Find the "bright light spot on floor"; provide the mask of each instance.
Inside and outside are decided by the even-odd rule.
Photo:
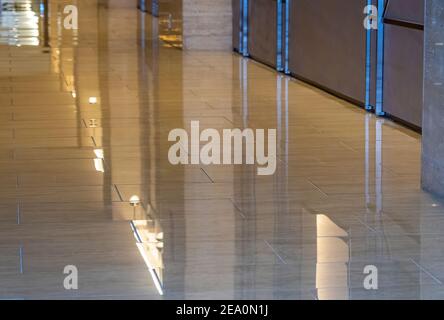
[[[98,99],[96,98],[98,97],[90,97],[89,99],[89,103],[92,104],[97,104]]]
[[[94,163],[96,171],[101,172],[105,172],[104,168],[103,161],[102,159],[94,159]]]
[[[163,294],[162,286],[156,273],[154,267],[150,261],[149,257],[147,255],[144,245],[141,243],[136,243],[137,246],[141,255],[147,266],[154,283],[160,295],[164,295]]]
[[[100,159],[104,159],[104,150],[102,149],[95,149],[94,152],[97,158]]]

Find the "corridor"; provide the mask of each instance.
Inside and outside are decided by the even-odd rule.
[[[44,6],[38,0],[2,1],[0,22],[0,299],[411,299],[444,299],[444,202],[421,190],[421,135],[386,118],[381,118],[320,90],[232,52],[181,50],[174,35],[161,36],[163,23],[131,5],[114,7],[101,0],[76,0],[79,11],[79,30],[62,28],[64,0],[48,0]],[[168,159],[170,131],[180,127],[189,130],[191,121],[200,121],[201,129],[211,128],[219,131],[232,128],[277,129],[277,168],[274,175],[258,176],[256,165],[172,165]],[[378,289],[365,289],[366,271],[369,266],[378,269]],[[67,269],[78,272],[78,288],[66,289]]]

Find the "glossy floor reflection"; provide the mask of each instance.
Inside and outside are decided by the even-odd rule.
[[[131,8],[106,6],[106,1],[79,0],[79,31],[64,30],[58,20],[66,1],[48,0],[43,7],[36,1],[21,0],[21,5],[10,6],[13,1],[2,1],[0,20],[0,272],[0,298],[5,299],[334,299],[444,299],[444,251],[440,242],[444,239],[444,208],[443,203],[420,190],[420,136],[390,121],[378,118],[320,91],[231,53],[209,52],[184,52],[157,40],[158,21]],[[188,128],[191,120],[200,120],[201,127],[220,129],[231,128],[277,128],[279,164],[275,176],[257,176],[255,166],[172,166],[168,161],[168,132],[175,128]],[[79,290],[65,290],[63,270],[68,265],[77,266],[79,274]],[[379,290],[365,290],[363,269],[371,264],[379,270]],[[31,17],[39,28],[31,26],[19,16]]]

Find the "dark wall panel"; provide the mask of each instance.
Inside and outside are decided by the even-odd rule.
[[[138,3],[138,8],[143,10],[153,15],[157,16],[158,14],[157,9],[158,1],[159,0],[139,0]],[[155,9],[157,10],[153,10],[154,9]]]
[[[276,65],[277,37],[276,27],[277,23],[277,17],[276,0],[254,0],[249,2],[249,50],[250,56],[257,60],[262,62],[271,66],[275,66]]]
[[[364,17],[363,10],[367,3],[367,0],[292,0],[291,4],[290,39],[290,59],[289,63],[291,72],[297,76],[304,78],[363,104],[365,100],[366,56],[366,31],[363,25]]]
[[[423,77],[424,31],[407,26],[392,24],[398,22],[412,22],[423,26],[424,4],[424,0],[390,0],[387,9],[385,17],[393,22],[385,24],[385,45],[384,68],[384,111],[393,116],[421,128],[422,122],[423,98]]]
[[[152,14],[157,16],[158,14],[157,5],[158,7],[158,0],[146,0],[147,11]],[[153,10],[154,9],[156,10]]]
[[[233,41],[233,48],[237,51],[239,51],[239,47],[240,35],[239,37],[240,31],[240,8],[241,0],[232,0],[233,23],[233,37],[232,35]]]
[[[389,0],[387,7],[387,11],[385,17],[390,19],[406,21],[411,22],[418,23],[424,25],[424,15],[425,9],[424,0]]]
[[[386,25],[385,30],[386,34],[384,80],[384,111],[389,114],[414,125],[420,127],[422,122],[423,62],[423,32],[418,30],[413,30],[393,25]]]

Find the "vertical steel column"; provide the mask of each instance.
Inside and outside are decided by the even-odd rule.
[[[146,0],[139,0],[139,8],[140,10],[145,12],[146,10]]]
[[[159,13],[159,6],[158,1],[160,0],[152,0],[152,15],[156,17],[158,17]]]
[[[277,71],[281,72],[284,71],[283,62],[282,63],[283,45],[283,41],[282,43],[283,35],[283,8],[282,4],[283,0],[277,0],[276,3],[277,24],[276,29],[277,32],[276,37],[277,42],[276,55],[277,53],[276,60],[276,67]]]
[[[372,63],[371,65],[372,41],[372,20],[368,20],[368,24],[366,26],[366,81],[365,108],[366,110],[370,110],[374,109],[374,105],[373,107],[370,102],[371,90],[371,75],[372,77],[371,71]],[[372,4],[372,0],[367,0],[367,8],[368,8],[373,5]],[[366,11],[367,15],[371,13]],[[371,12],[372,17],[374,13],[375,12]]]
[[[240,12],[239,17],[240,15],[239,24],[239,53],[243,55],[244,57],[248,57],[249,56],[248,47],[248,5],[249,7],[248,1],[250,0],[239,0],[240,8]]]
[[[242,55],[243,49],[243,0],[239,0],[239,42],[238,47],[239,53],[241,53]]]
[[[284,71],[286,74],[290,74],[289,65],[289,31],[290,11],[290,1],[292,0],[284,0],[285,6],[285,38],[284,59]]]
[[[277,0],[277,50],[276,67],[277,71],[282,72],[289,74],[289,30],[290,8],[290,0]]]
[[[385,115],[383,108],[383,104],[384,70],[384,26],[385,4],[385,0],[378,0],[378,26],[377,49],[377,65],[376,102],[376,109],[375,111],[376,115],[381,116]]]
[[[248,22],[249,24],[248,14],[249,0],[241,0],[242,6],[241,16],[242,22],[242,44],[243,42],[242,48],[242,52],[243,56],[247,57],[249,56],[248,43]]]

